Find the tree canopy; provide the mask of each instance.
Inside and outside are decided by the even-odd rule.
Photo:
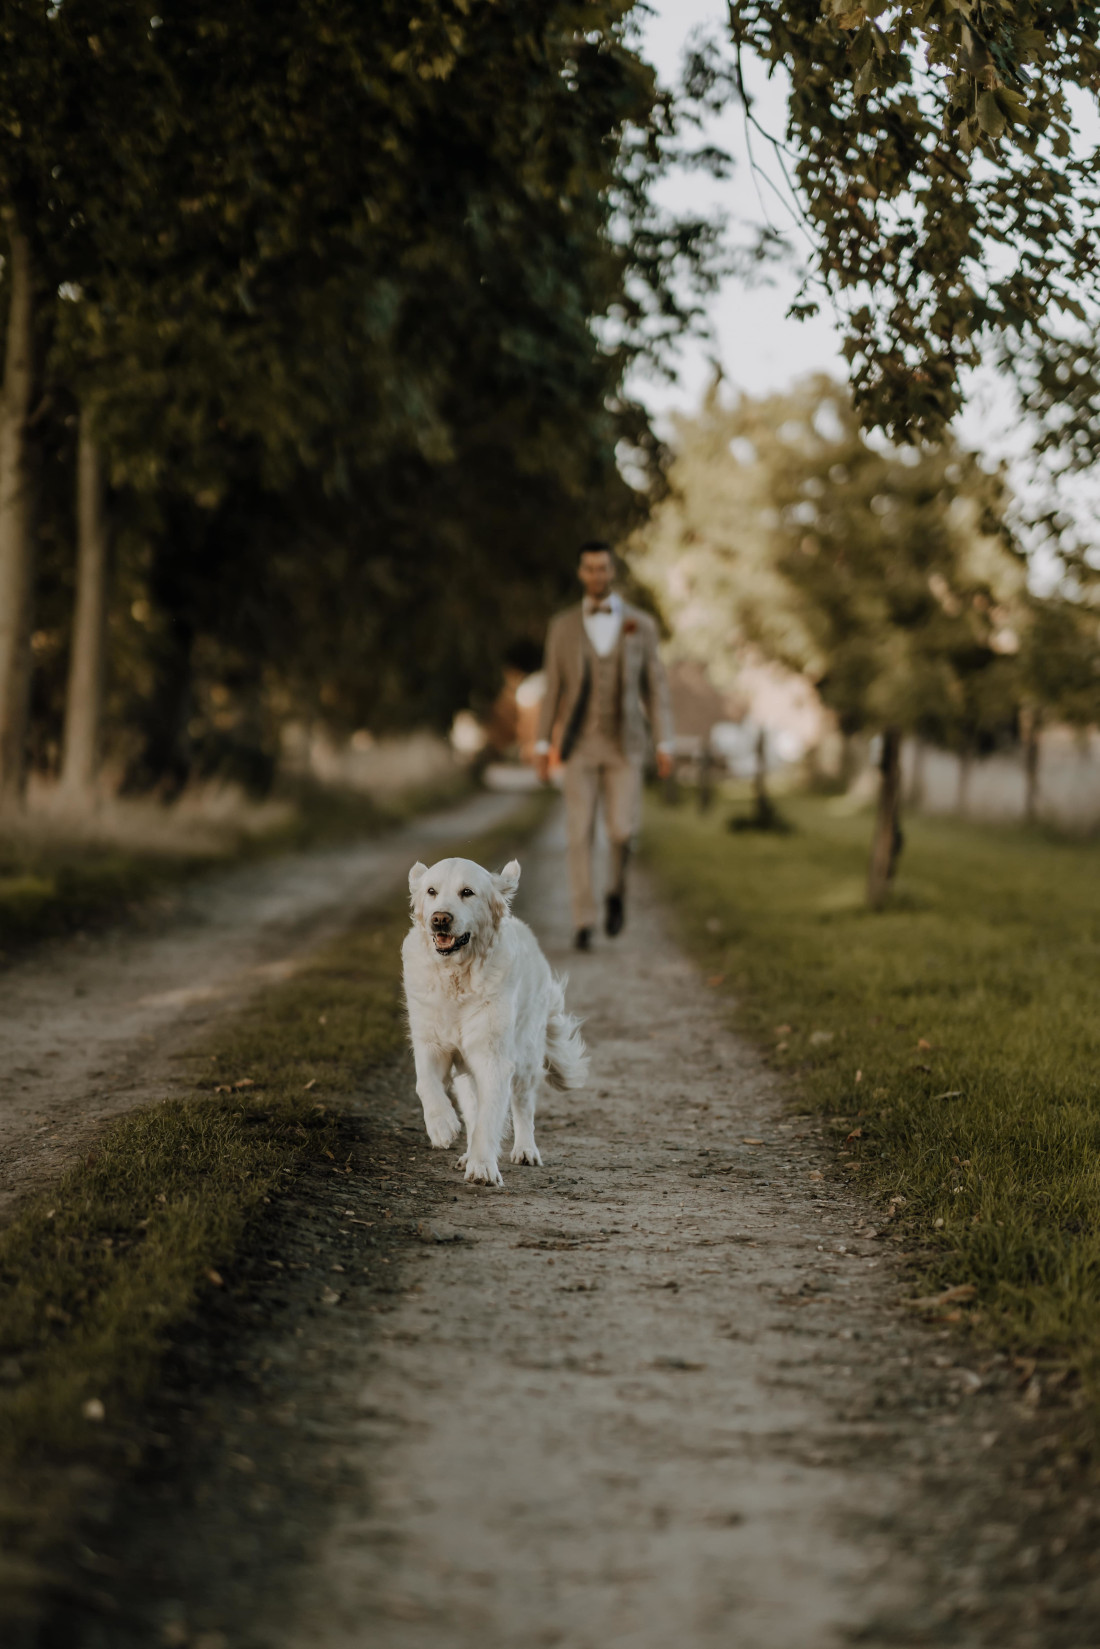
[[[728,669],[750,647],[810,678],[846,733],[895,728],[963,749],[1012,736],[1023,690],[1019,653],[1031,619],[1025,564],[1006,523],[1006,483],[949,439],[935,449],[886,448],[865,439],[844,387],[818,377],[785,394],[724,404],[716,389],[699,419],[680,422],[670,495],[640,535],[639,570],[661,588],[684,645],[711,668]]]
[[[632,45],[629,0],[320,0],[256,0],[134,8],[120,0],[15,0],[5,9],[0,91],[0,192],[35,261],[38,424],[24,433],[54,480],[72,476],[78,411],[94,431],[107,473],[117,562],[111,618],[114,716],[134,729],[132,772],[146,778],[218,756],[238,736],[267,743],[289,705],[345,725],[445,724],[457,704],[489,695],[508,650],[530,650],[569,576],[578,539],[623,531],[646,507],[616,462],[622,447],[657,480],[662,454],[644,413],[622,391],[629,365],[691,320],[684,270],[704,281],[715,238],[710,225],[660,214],[651,189],[677,143],[672,104]],[[38,490],[37,710],[44,740],[58,715],[71,577],[71,496],[61,486]]]
[[[777,146],[796,186],[812,246],[812,277],[799,309],[813,309],[822,296],[838,309],[860,415],[898,440],[940,439],[962,403],[965,371],[985,359],[1010,372],[1044,445],[1069,464],[1094,462],[1100,439],[1100,354],[1096,284],[1100,247],[1096,157],[1081,125],[1095,125],[1095,98],[1100,76],[1100,11],[1083,4],[1013,4],[999,0],[929,0],[907,7],[878,0],[800,0],[783,6],[767,0],[730,0],[729,25],[738,59],[729,81],[737,93],[744,49],[789,74],[788,126]]]

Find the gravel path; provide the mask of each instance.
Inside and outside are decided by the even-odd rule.
[[[1006,1446],[1017,1455],[1033,1429],[995,1370],[968,1367],[951,1328],[918,1328],[898,1305],[899,1280],[867,1220],[867,1208],[826,1166],[817,1125],[787,1113],[779,1084],[725,1024],[721,1006],[677,948],[651,899],[635,899],[626,935],[587,958],[568,954],[560,821],[528,863],[523,905],[555,963],[570,967],[572,1005],[585,1016],[594,1069],[592,1089],[550,1101],[540,1131],[545,1170],[510,1169],[504,1195],[454,1186],[451,1217],[425,1277],[392,1313],[351,1385],[359,1414],[342,1461],[362,1490],[347,1496],[295,1594],[290,1626],[269,1627],[271,1643],[293,1649],[498,1649],[561,1645],[568,1649],[822,1649],[844,1643],[1049,1643],[1034,1592],[1020,1604],[1018,1557],[1028,1510],[1016,1484],[1008,1512]]]
[[[594,1058],[591,1089],[548,1101],[539,1130],[543,1170],[504,1166],[504,1191],[465,1187],[449,1154],[427,1149],[407,1056],[371,1074],[348,1118],[336,1166],[321,1163],[280,1205],[178,1346],[145,1436],[134,1439],[147,1464],[87,1537],[84,1582],[70,1588],[44,1641],[81,1649],[608,1649],[916,1649],[1082,1649],[1100,1641],[1100,1512],[1094,1487],[1060,1442],[1060,1419],[1005,1359],[975,1353],[954,1324],[913,1320],[893,1243],[868,1224],[869,1209],[839,1175],[816,1121],[791,1115],[781,1084],[728,1028],[723,1005],[680,952],[638,876],[625,935],[585,958],[568,954],[560,823],[526,857],[520,901],[555,963],[566,965]]]
[[[114,1115],[175,1091],[177,1063],[205,1024],[269,981],[288,977],[301,957],[363,907],[400,885],[411,862],[444,842],[473,837],[502,821],[518,804],[514,796],[482,793],[461,807],[415,821],[402,831],[351,846],[278,856],[198,877],[169,902],[150,932],[124,925],[101,934],[48,944],[0,975],[0,1212],[32,1188],[53,1178],[77,1155],[101,1122]]]

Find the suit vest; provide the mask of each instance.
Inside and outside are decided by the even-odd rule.
[[[580,741],[595,735],[621,744],[622,731],[622,629],[610,653],[603,657],[596,653],[586,633],[583,638],[589,675],[589,694],[579,732]]]

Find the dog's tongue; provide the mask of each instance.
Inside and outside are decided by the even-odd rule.
[[[454,936],[448,935],[436,935],[434,941],[436,949],[441,952],[446,953],[454,949],[457,941]]]

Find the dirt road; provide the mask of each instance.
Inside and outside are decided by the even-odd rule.
[[[542,1126],[545,1171],[511,1170],[506,1197],[461,1190],[452,1221],[463,1237],[390,1319],[359,1392],[364,1500],[346,1507],[319,1548],[295,1625],[272,1640],[299,1649],[501,1649],[514,1645],[647,1649],[811,1649],[848,1641],[917,1642],[956,1611],[958,1574],[933,1577],[900,1532],[916,1478],[949,1468],[963,1435],[970,1459],[986,1405],[982,1377],[956,1362],[933,1333],[915,1333],[896,1308],[897,1285],[868,1226],[866,1207],[822,1174],[816,1129],[785,1114],[780,1088],[736,1037],[651,902],[635,906],[624,942],[584,958],[565,952],[562,841],[555,831],[529,869],[524,908],[556,963],[570,967],[572,1005],[583,1014],[594,1058],[592,1090],[552,1101]]]
[[[1020,1649],[1079,1649],[1099,1640],[1093,1506],[1082,1500],[1068,1517],[1057,1418],[1021,1401],[1018,1375],[1002,1360],[969,1356],[954,1327],[918,1324],[901,1305],[898,1265],[852,1188],[837,1179],[815,1122],[790,1115],[779,1084],[725,1024],[722,1007],[672,941],[665,919],[637,882],[626,935],[585,958],[566,953],[561,839],[555,824],[525,864],[522,904],[555,962],[566,964],[594,1057],[591,1089],[551,1100],[540,1123],[543,1170],[506,1167],[503,1193],[465,1187],[446,1155],[425,1148],[407,1058],[373,1077],[348,1125],[355,1171],[319,1170],[217,1302],[218,1318],[180,1351],[158,1419],[160,1456],[90,1543],[89,1566],[109,1596],[65,1616],[50,1642],[99,1649],[160,1642],[199,1649],[801,1649],[932,1644]]]
[[[515,796],[483,793],[459,808],[418,820],[402,831],[351,846],[284,855],[202,876],[170,899],[158,918],[146,914],[144,932],[128,926],[42,947],[36,954],[0,974],[0,1213],[15,1198],[61,1171],[105,1118],[174,1092],[176,1063],[203,1024],[237,1004],[266,982],[287,977],[304,954],[366,905],[399,885],[412,862],[439,842],[473,837],[501,821],[517,805]]]

